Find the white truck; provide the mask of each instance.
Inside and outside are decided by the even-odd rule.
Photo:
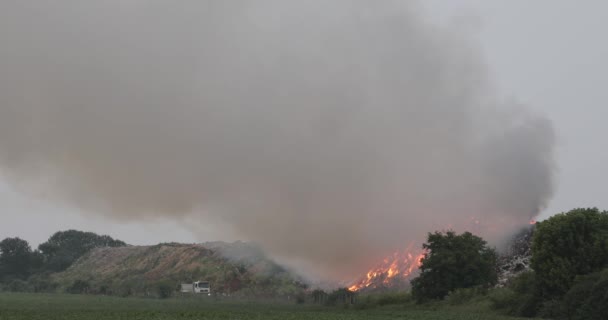
[[[211,294],[209,281],[197,281],[193,283],[182,283],[181,286],[181,292],[184,293],[199,293],[206,294],[210,296]]]

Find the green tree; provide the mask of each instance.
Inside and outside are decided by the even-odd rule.
[[[19,238],[6,238],[0,242],[0,278],[4,279],[9,278],[17,278],[24,279],[29,275],[32,269],[33,253],[28,242]]]
[[[536,277],[539,293],[545,300],[563,296],[571,287],[577,275],[583,275],[599,271],[608,266],[608,215],[605,211],[601,213],[596,207],[587,209],[575,209],[568,212],[559,214],[537,224],[533,239],[531,267],[536,273]]]
[[[541,316],[548,318],[555,319],[591,320],[596,319],[600,320],[605,319],[608,312],[608,268],[602,271],[576,277],[570,290],[559,300],[552,300],[544,306],[541,312]]]
[[[496,270],[497,260],[497,255],[494,249],[488,247],[485,240],[468,232],[458,235],[452,231],[444,233],[439,232],[429,233],[427,243],[422,245],[426,252],[421,262],[420,275],[412,281],[412,293],[418,302],[430,299],[443,299],[449,292],[459,288],[466,288],[490,286],[497,282],[497,274]]]
[[[45,265],[46,269],[52,271],[61,271],[66,269],[79,258],[94,248],[105,247],[114,247],[127,246],[123,241],[116,240],[106,235],[100,235],[90,232],[85,232],[74,230],[57,232],[51,236],[47,242],[40,244],[39,249],[44,257]]]

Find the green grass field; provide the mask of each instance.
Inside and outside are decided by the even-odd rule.
[[[0,294],[0,320],[27,319],[67,319],[92,320],[113,319],[144,319],[149,320],[172,319],[240,319],[244,320],[267,319],[295,320],[300,319],[419,319],[423,320],[439,319],[466,320],[483,319],[494,320],[514,318],[497,315],[480,305],[471,305],[455,307],[439,306],[422,308],[414,306],[394,305],[361,310],[350,308],[287,304],[287,303],[216,301],[209,299],[171,299],[167,300],[97,296],[50,294],[5,294]]]

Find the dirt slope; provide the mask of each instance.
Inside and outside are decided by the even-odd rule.
[[[269,259],[254,245],[241,242],[231,243],[215,242],[204,244],[161,244],[153,246],[133,246],[114,248],[102,248],[94,249],[80,259],[66,271],[53,275],[54,280],[59,283],[63,289],[68,289],[77,282],[85,283],[87,292],[121,295],[157,295],[161,285],[177,289],[178,283],[206,280],[211,282],[212,291],[217,294],[271,296],[293,295],[303,289],[302,281],[294,275]]]

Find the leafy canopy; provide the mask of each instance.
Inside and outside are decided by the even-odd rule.
[[[17,238],[6,238],[0,242],[0,280],[7,278],[25,278],[31,274],[40,265],[41,260],[38,252],[32,251],[30,246],[27,241],[16,237]]]
[[[561,318],[587,320],[596,319],[600,320],[605,319],[608,312],[608,268],[602,271],[583,276],[576,277],[573,285],[564,297],[563,302],[560,306],[562,313],[557,315]]]
[[[39,245],[39,249],[45,257],[45,267],[51,271],[61,271],[66,269],[79,258],[94,248],[105,247],[117,247],[126,246],[125,242],[114,239],[106,235],[100,235],[90,232],[85,232],[74,230],[63,231],[57,232],[50,237],[48,241]]]
[[[599,271],[608,266],[608,215],[606,211],[600,212],[596,207],[586,209],[575,209],[568,212],[559,214],[537,224],[533,240],[531,266],[536,273],[539,292],[545,299],[562,296],[567,292],[574,282],[576,276]]]
[[[421,264],[419,277],[412,281],[412,293],[419,302],[430,299],[443,299],[449,292],[459,288],[467,288],[494,285],[497,281],[496,265],[497,261],[497,255],[494,249],[488,247],[485,240],[468,232],[458,235],[452,231],[444,233],[439,232],[429,233],[427,243],[422,245],[426,252]]]

